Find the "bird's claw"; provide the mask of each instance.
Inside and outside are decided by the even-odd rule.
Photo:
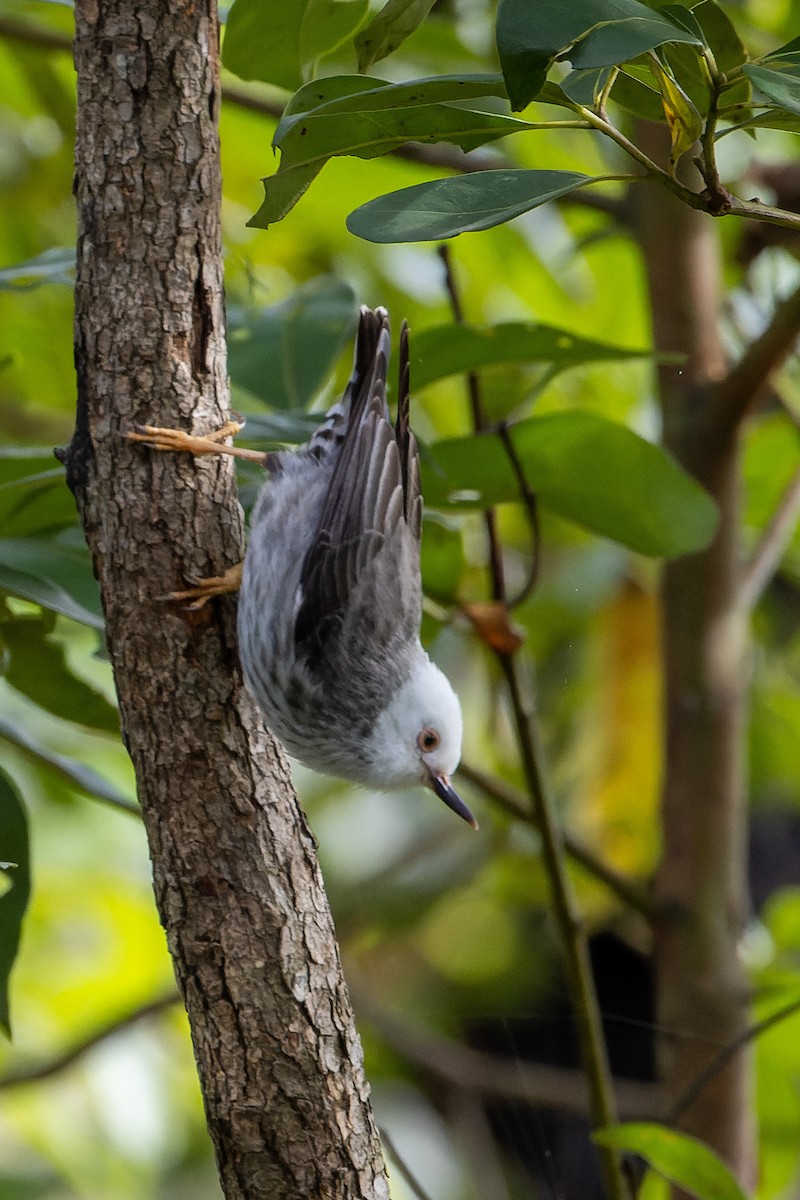
[[[221,444],[226,438],[235,436],[245,427],[243,422],[230,420],[217,430],[206,435],[198,436],[190,435],[181,430],[145,425],[138,425],[126,434],[127,440],[144,444],[154,450],[170,452],[186,452],[197,456],[221,453]]]
[[[238,591],[241,585],[243,563],[241,562],[226,570],[222,575],[205,578],[186,576],[186,581],[192,586],[171,592],[158,598],[163,601],[181,603],[187,611],[197,611],[213,598]]]

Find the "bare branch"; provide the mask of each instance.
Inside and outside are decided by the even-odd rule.
[[[712,436],[730,435],[755,407],[767,382],[791,352],[800,333],[800,286],[778,305],[768,326],[751,344],[725,377],[712,387],[709,406],[709,422]],[[797,220],[800,226],[800,215]]]
[[[180,1003],[181,997],[173,987],[169,992],[142,1005],[125,1015],[114,1019],[65,1052],[43,1063],[17,1069],[0,1078],[0,1093],[23,1085],[37,1083],[52,1078],[72,1066],[103,1042],[145,1020],[158,1015]]]
[[[740,605],[748,611],[754,608],[777,570],[783,555],[795,531],[800,514],[800,469],[793,477],[780,500],[778,505],[744,569],[740,585],[738,600]]]

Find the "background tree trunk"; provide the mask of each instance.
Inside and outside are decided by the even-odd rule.
[[[76,433],[64,456],[101,586],[124,735],[133,760],[151,852],[157,901],[190,1019],[206,1109],[225,1195],[230,1198],[381,1197],[388,1191],[356,1033],[311,835],[291,787],[287,766],[242,687],[236,650],[234,604],[224,600],[191,614],[158,600],[190,574],[216,574],[242,556],[242,524],[231,461],[159,454],[128,444],[123,436],[137,421],[205,432],[220,425],[228,414],[219,215],[218,34],[214,1],[165,7],[159,0],[81,0],[76,4],[79,95],[76,180],[79,225],[75,339],[79,394]]]
[[[747,616],[737,597],[741,564],[738,429],[720,428],[714,417],[715,388],[727,369],[718,323],[721,289],[718,230],[713,219],[688,208],[662,189],[651,188],[637,197],[638,227],[648,276],[656,349],[686,354],[681,365],[661,365],[658,376],[666,446],[712,495],[720,510],[720,523],[714,541],[705,551],[665,564],[662,593],[666,717],[662,819],[663,851],[656,881],[657,897],[666,915],[655,927],[660,1063],[669,1105],[675,1104],[721,1048],[745,1031],[749,1017],[748,988],[738,949],[747,916],[747,811],[743,769]],[[711,1145],[749,1186],[756,1181],[751,1049],[745,1046],[729,1065],[714,1076],[678,1120],[678,1126]],[[664,158],[662,129],[649,132],[649,152]]]

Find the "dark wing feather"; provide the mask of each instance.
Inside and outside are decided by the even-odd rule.
[[[346,431],[314,534],[304,561],[301,574],[302,599],[295,623],[295,642],[300,643],[311,637],[321,643],[331,623],[341,615],[386,540],[399,531],[418,540],[421,509],[416,444],[408,426],[407,332],[401,337],[401,373],[405,362],[405,387],[401,376],[401,405],[395,430],[389,422],[386,394],[389,341],[388,317],[384,310],[362,309],[354,372],[348,387],[350,404]]]

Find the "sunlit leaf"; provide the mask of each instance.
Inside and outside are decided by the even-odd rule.
[[[140,815],[138,806],[129,800],[125,795],[89,766],[51,750],[18,725],[0,717],[0,736],[37,764],[55,772],[72,787],[89,797],[136,816]]]
[[[365,71],[374,63],[390,55],[419,27],[434,5],[435,0],[389,0],[366,28],[360,31],[355,40],[359,71]]]
[[[718,514],[711,498],[666,452],[618,424],[590,412],[572,411],[529,418],[511,427],[512,442],[528,483],[542,504],[588,528],[646,555],[673,557],[702,549],[713,536]],[[519,499],[519,485],[502,440],[495,432],[482,435],[436,442],[422,459],[425,502],[434,507],[479,507]]]
[[[528,0],[501,0],[497,20],[497,43],[502,67],[513,109],[520,110],[537,97],[552,62],[561,55],[568,58],[576,69],[618,65],[667,42],[700,42],[696,36],[637,0],[614,0],[613,9],[606,0],[572,0],[568,5],[559,0],[540,0],[534,5]]]
[[[353,290],[348,284],[326,277],[321,277],[294,291],[288,300],[254,312],[233,314],[230,326],[228,362],[232,383],[275,409],[298,410],[304,409],[318,391],[339,357],[355,326],[356,306]],[[255,434],[253,421],[246,428],[246,435]]]
[[[594,1132],[593,1137],[598,1144],[615,1148],[637,1154],[646,1159],[653,1169],[700,1200],[748,1200],[746,1195],[725,1163],[706,1145],[694,1138],[658,1124],[641,1122],[613,1126]]]
[[[415,185],[380,197],[361,206],[347,217],[347,227],[353,233],[369,241],[383,243],[437,240],[486,229],[508,221],[547,202],[593,182],[590,176],[568,171],[506,170],[492,170]]]
[[[421,387],[449,375],[501,363],[549,363],[562,369],[593,361],[617,361],[649,355],[650,351],[626,349],[580,337],[568,331],[550,326],[532,323],[514,322],[483,328],[452,324],[433,327],[415,333],[411,345],[413,386]]]
[[[679,159],[692,147],[701,135],[703,127],[703,120],[692,101],[669,72],[662,67],[660,63],[653,61],[652,68],[660,87],[664,113],[670,132],[671,143],[670,168],[674,172]]]
[[[97,583],[92,573],[88,552],[81,544],[72,544],[63,537],[55,538],[42,535],[23,538],[0,538],[0,588],[12,594],[32,601],[46,608],[101,630],[104,626]]]
[[[12,617],[0,623],[0,645],[5,651],[5,678],[9,684],[42,708],[58,717],[112,733],[119,733],[119,719],[116,708],[100,693],[83,680],[75,676],[69,668],[62,645],[51,638],[53,619],[26,615],[22,617]]]
[[[223,64],[242,79],[259,80],[293,91],[307,79],[311,67],[321,57],[337,48],[356,31],[366,16],[368,0],[235,0],[228,14],[222,50]]]
[[[0,897],[0,1023],[7,1036],[11,1036],[9,1005],[9,977],[18,952],[22,924],[30,894],[30,867],[27,817],[20,797],[8,776],[0,769],[0,853],[3,859],[17,864],[6,872],[12,886]]]
[[[248,224],[262,228],[282,218],[299,199],[330,157],[351,156],[367,159],[379,157],[411,141],[453,143],[466,151],[510,134],[531,128],[530,124],[502,114],[474,111],[445,102],[502,94],[502,80],[496,75],[442,77],[436,80],[417,80],[394,85],[373,78],[371,87],[365,89],[363,79],[347,93],[341,90],[352,77],[308,85],[292,100],[275,133],[274,146],[282,152],[278,172],[264,179],[265,200]]]

